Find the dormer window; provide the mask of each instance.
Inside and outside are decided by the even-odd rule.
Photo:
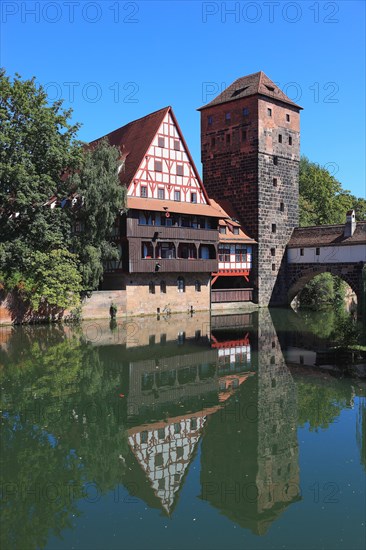
[[[234,235],[238,235],[239,233],[239,228],[237,227],[233,227],[233,231],[232,231]]]
[[[219,229],[219,233],[222,234],[226,234],[226,226],[220,226]]]

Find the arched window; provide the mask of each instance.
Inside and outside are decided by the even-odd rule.
[[[179,276],[177,280],[177,288],[178,292],[185,292],[185,282],[183,277]]]
[[[201,282],[198,280],[196,280],[195,283],[195,291],[197,292],[201,292]]]
[[[160,292],[162,293],[166,293],[166,281],[161,281],[160,284]]]
[[[152,281],[150,281],[149,284],[149,293],[154,294],[155,294],[155,283]]]

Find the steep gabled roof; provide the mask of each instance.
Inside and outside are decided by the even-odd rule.
[[[166,107],[146,116],[131,122],[126,125],[111,132],[91,142],[91,147],[103,138],[107,138],[108,142],[121,150],[121,157],[124,161],[124,167],[120,172],[120,177],[121,183],[128,186],[138,169],[152,141],[164,119],[167,113],[172,108]]]
[[[285,95],[277,85],[272,81],[261,71],[237,79],[220,94],[209,103],[199,108],[198,111],[212,106],[229,102],[246,97],[258,94],[286,103],[302,110],[302,108]]]

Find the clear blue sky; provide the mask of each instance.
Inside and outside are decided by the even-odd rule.
[[[302,107],[301,151],[312,160],[331,169],[344,186],[358,196],[366,197],[365,178],[365,1],[288,1],[274,0],[233,2],[167,1],[52,1],[19,2],[3,0],[1,6],[1,64],[11,76],[17,71],[24,77],[36,76],[38,81],[47,87],[49,98],[63,97],[74,110],[74,119],[83,123],[79,138],[89,141],[146,114],[167,105],[172,105],[199,170],[201,169],[200,156],[199,114],[195,109],[210,100],[226,85],[241,76],[262,70]]]

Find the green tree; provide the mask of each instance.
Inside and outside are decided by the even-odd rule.
[[[62,109],[62,101],[48,103],[47,96],[42,86],[36,86],[35,79],[23,80],[17,74],[12,81],[1,69],[0,77],[0,283],[8,289],[16,288],[35,310],[39,307],[58,308],[78,304],[77,294],[82,290],[91,291],[97,287],[103,272],[103,262],[116,257],[117,251],[110,241],[111,230],[116,218],[124,209],[126,190],[120,185],[117,171],[119,151],[104,141],[91,148],[83,145],[76,137],[80,125],[69,123],[72,111]],[[50,199],[56,199],[56,207],[51,208]],[[70,199],[77,197],[77,204],[73,206]],[[83,230],[76,232],[76,221]]]

